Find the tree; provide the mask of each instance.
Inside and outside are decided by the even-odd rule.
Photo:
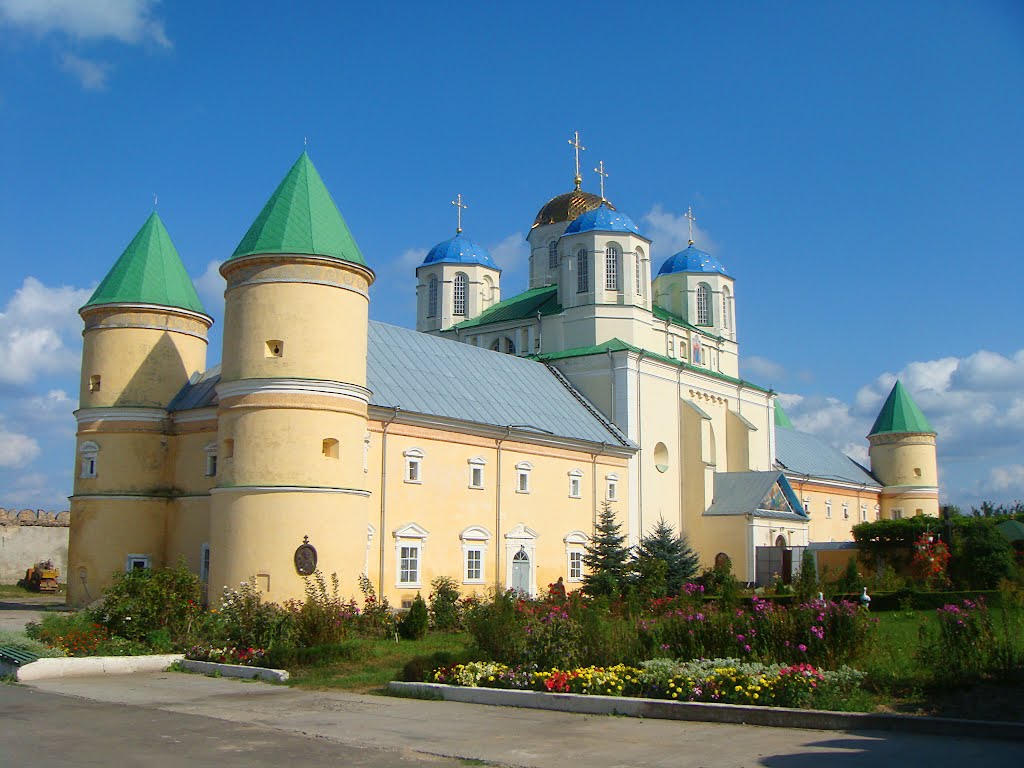
[[[583,591],[587,594],[593,596],[601,595],[613,597],[618,595],[628,575],[630,555],[629,547],[625,545],[626,537],[621,531],[622,525],[615,520],[615,514],[609,502],[604,502],[598,518],[595,535],[585,549],[583,560],[587,570],[583,580]]]
[[[1000,579],[1010,577],[1014,569],[1013,551],[1008,541],[999,531],[992,520],[980,519],[960,528],[954,541],[952,562],[950,568],[950,573],[961,588],[976,589],[991,589],[997,587]]]
[[[652,570],[649,563],[653,561],[661,561],[665,563],[665,588],[667,595],[676,596],[684,584],[696,574],[699,566],[699,557],[690,546],[684,534],[677,535],[671,525],[661,519],[650,533],[640,541],[632,565],[632,570],[640,579]]]

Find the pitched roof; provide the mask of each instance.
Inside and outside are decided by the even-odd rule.
[[[789,428],[777,428],[775,432],[776,442],[776,464],[788,473],[829,481],[838,481],[878,488],[882,485],[862,466],[815,435],[793,429],[791,424]]]
[[[901,382],[897,380],[886,400],[869,434],[870,435],[893,433],[936,433],[923,413],[903,386]]]
[[[1024,541],[1024,523],[1017,520],[1004,520],[996,525],[997,529],[1001,532],[1006,539],[1012,543],[1020,541]]]
[[[304,151],[281,182],[235,250],[231,258],[237,258],[249,255],[284,253],[326,256],[366,266],[365,260],[348,227],[308,154]]]
[[[708,516],[736,516],[750,514],[760,517],[804,521],[809,520],[802,505],[783,474],[779,471],[763,471],[759,472],[727,472],[714,474],[714,495],[711,506],[703,513]]]
[[[515,426],[518,432],[532,432],[585,441],[636,448],[631,442],[556,371],[537,361],[499,353],[371,320],[368,331],[367,386],[372,390],[371,406],[399,407],[402,411],[497,427]],[[182,390],[168,407],[172,412],[212,406],[217,402],[215,387],[219,380],[219,369],[212,369]]]
[[[776,400],[774,404],[774,422],[776,427],[793,430],[794,427],[788,416],[785,413],[778,401]]]
[[[456,324],[453,328],[464,329],[503,322],[534,318],[539,313],[543,315],[557,314],[563,310],[557,299],[557,286],[552,285],[528,290],[504,300],[490,307],[478,316]]]
[[[84,306],[118,303],[140,303],[181,308],[200,313],[205,313],[194,286],[158,214],[154,210]]]

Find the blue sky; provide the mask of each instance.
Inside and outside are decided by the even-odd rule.
[[[544,201],[570,188],[574,161],[566,140],[578,129],[584,142],[585,189],[597,190],[593,167],[603,159],[609,172],[607,196],[651,237],[656,265],[686,244],[685,209],[694,206],[699,244],[719,257],[735,276],[743,375],[779,391],[794,423],[865,459],[865,433],[896,375],[902,378],[938,429],[943,496],[950,502],[1024,498],[1024,355],[1020,229],[1024,190],[1024,6],[1014,2],[717,4],[677,3],[491,4],[479,9],[464,3],[163,3],[144,0],[0,0],[0,240],[4,266],[0,303],[0,506],[64,507],[70,490],[81,322],[75,313],[152,209],[152,196],[211,314],[220,319],[218,262],[228,256],[309,137],[309,151],[377,275],[370,315],[401,326],[414,324],[414,267],[428,247],[454,233],[454,194],[464,194],[466,234],[488,246],[503,269],[504,296],[525,287],[525,234]],[[210,363],[219,360],[220,333],[213,334]]]

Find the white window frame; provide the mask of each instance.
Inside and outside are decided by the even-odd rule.
[[[536,531],[521,523],[504,535],[506,552],[505,561],[505,585],[512,585],[513,560],[516,553],[522,549],[527,554],[530,563],[529,584],[529,595],[533,596],[537,594],[536,580],[537,576],[536,541],[539,535]]]
[[[92,441],[86,441],[80,446],[79,451],[81,457],[80,470],[80,478],[87,479],[92,479],[98,477],[98,458],[99,448],[98,444]]]
[[[711,303],[711,287],[706,283],[701,283],[697,285],[696,298],[696,314],[697,320],[696,325],[703,326],[711,326],[713,323],[713,319]]]
[[[568,472],[569,478],[569,498],[578,499],[582,499],[582,481],[583,473],[580,469],[576,468]]]
[[[216,477],[218,466],[218,457],[217,444],[215,441],[208,444],[203,448],[206,455],[205,472],[205,477]]]
[[[583,581],[584,567],[582,559],[586,546],[589,541],[589,537],[584,531],[576,530],[567,534],[563,539],[565,545],[566,561],[566,579],[567,583],[580,583]],[[573,560],[578,557],[579,565],[579,572],[577,576],[573,576]]]
[[[459,272],[454,276],[453,283],[453,315],[458,316],[467,316],[468,277],[464,272]]]
[[[531,493],[531,488],[530,477],[533,467],[531,463],[523,461],[516,464],[516,493],[527,494]]]
[[[422,484],[422,469],[423,459],[425,455],[421,449],[417,448],[411,448],[403,452],[405,463],[403,478],[404,482],[410,484]]]
[[[129,554],[126,556],[125,567],[126,572],[130,573],[136,570],[149,570],[152,566],[152,557],[148,554]],[[134,568],[134,563],[142,563],[142,568],[138,569]]]
[[[589,289],[588,251],[584,248],[577,251],[576,258],[577,280],[577,293],[586,293]]]
[[[608,244],[605,249],[605,290],[616,291],[620,290],[620,269],[621,249],[617,246],[613,244]]]
[[[849,506],[848,502],[843,502],[842,506],[844,519],[848,520],[850,516],[849,511]]]
[[[829,498],[826,502],[826,519],[832,519],[832,502]]]
[[[423,568],[423,554],[429,532],[421,526],[415,523],[410,523],[397,529],[393,533],[395,540],[395,584],[398,589],[413,589],[422,588]],[[403,563],[403,548],[408,549],[410,553],[415,552],[416,569],[415,580],[402,581]]]
[[[557,240],[551,240],[548,245],[548,269],[556,269],[559,265],[557,246]]]
[[[903,513],[903,508],[891,508],[891,519],[903,519],[904,514]]]
[[[640,247],[636,248],[634,253],[635,259],[635,291],[638,297],[643,295],[643,280],[642,269],[643,251]]]
[[[482,526],[470,526],[462,531],[460,535],[462,554],[462,584],[486,584],[487,551],[491,538],[490,532]],[[479,554],[479,577],[470,577],[469,568],[470,553]]]
[[[468,460],[469,468],[469,475],[468,488],[476,490],[483,490],[485,487],[485,478],[484,469],[486,462],[482,457],[477,456]],[[479,473],[479,482],[476,482],[476,477]]]
[[[433,318],[438,316],[438,310],[439,282],[436,276],[431,276],[428,283],[427,318]]]
[[[606,475],[606,501],[618,501],[619,499],[617,489],[619,478],[617,474],[614,473]]]
[[[803,504],[804,512],[809,515],[810,513],[810,498],[805,496],[802,500]]]
[[[868,508],[867,504],[861,504],[860,511],[861,522],[868,522]]]

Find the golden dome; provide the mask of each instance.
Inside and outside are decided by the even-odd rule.
[[[554,197],[540,209],[531,228],[556,223],[572,221],[585,212],[598,208],[602,202],[601,197],[577,188],[570,192]],[[615,208],[608,200],[603,201],[610,209],[615,210]]]

